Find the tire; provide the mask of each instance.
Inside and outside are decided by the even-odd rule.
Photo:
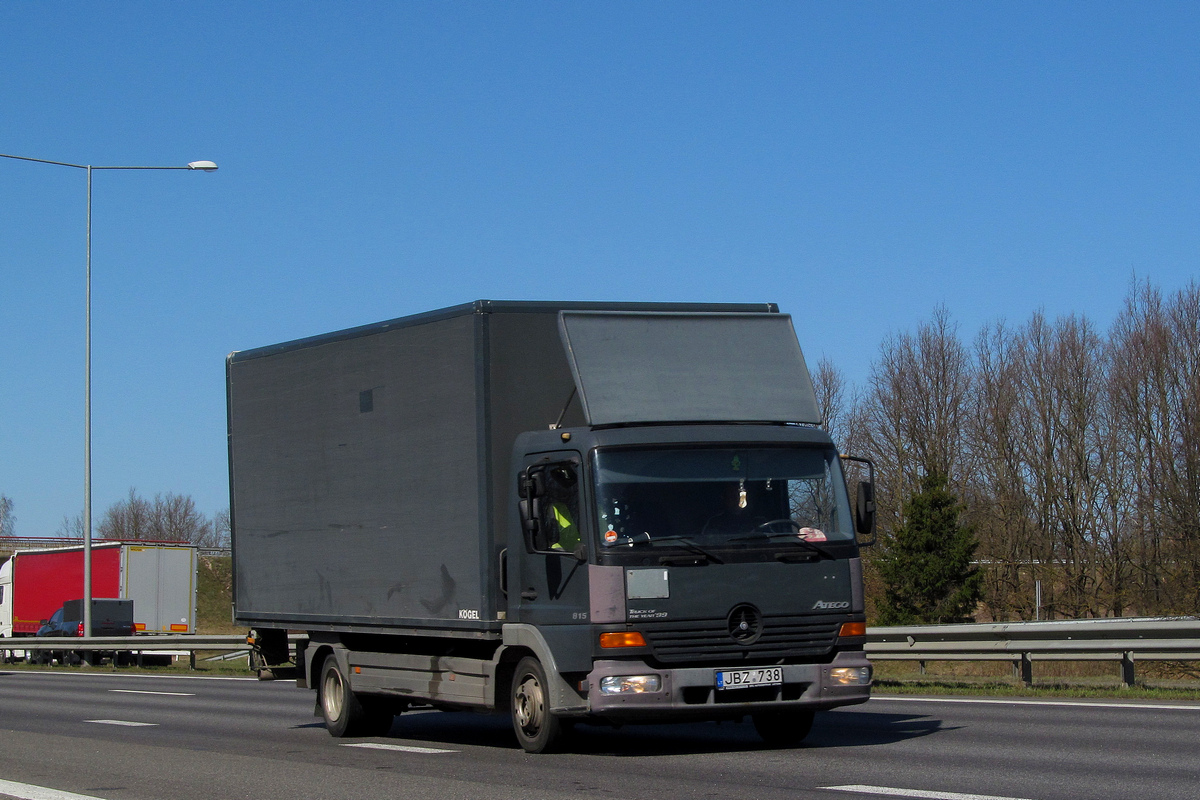
[[[385,735],[391,728],[394,718],[390,708],[380,703],[363,702],[363,698],[351,691],[349,683],[337,662],[336,656],[331,654],[326,659],[322,668],[320,682],[320,706],[327,729],[331,735],[338,738]]]
[[[804,740],[811,730],[814,719],[814,711],[793,711],[755,714],[752,718],[755,729],[764,742],[773,747],[790,747],[798,745]]]
[[[537,754],[551,751],[560,741],[563,730],[560,719],[550,712],[549,690],[544,669],[536,658],[526,657],[519,662],[513,676],[510,699],[510,705],[513,728],[518,742],[526,752]]]

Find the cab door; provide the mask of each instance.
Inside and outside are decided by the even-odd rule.
[[[524,529],[523,547],[518,555],[518,576],[519,620],[531,624],[586,624],[589,605],[586,556],[591,541],[587,535],[585,490],[580,455],[572,450],[527,457],[521,468],[521,522]]]

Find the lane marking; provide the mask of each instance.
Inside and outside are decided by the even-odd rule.
[[[822,789],[863,794],[880,795],[897,797],[920,798],[928,800],[1026,800],[1028,799],[998,796],[950,792],[906,789],[866,785],[845,785],[839,786],[816,787]]]
[[[168,692],[158,691],[138,690],[110,689],[109,692],[166,696],[178,696],[183,697],[196,695],[194,693]]]
[[[990,704],[1093,708],[1186,711],[1200,711],[1200,705],[1174,705],[1114,702],[1106,703],[1091,701],[1066,701],[1007,699],[913,697],[899,696],[873,696],[871,700],[906,702]]]
[[[346,743],[341,746],[369,749],[414,753],[437,754],[455,753],[460,751],[455,750],[413,746],[363,742],[365,743]]]
[[[94,796],[86,795],[0,779],[0,794],[24,800],[103,800]]]
[[[120,720],[106,719],[83,720],[89,723],[103,724],[132,727],[145,727],[158,726],[158,723],[150,723]]]

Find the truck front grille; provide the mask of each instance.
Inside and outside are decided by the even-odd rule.
[[[783,658],[814,658],[829,654],[834,647],[841,620],[815,620],[802,616],[767,616],[762,619],[760,635],[749,643],[734,637],[727,619],[660,622],[646,625],[643,630],[655,658],[664,663],[727,663],[733,661],[768,661]]]

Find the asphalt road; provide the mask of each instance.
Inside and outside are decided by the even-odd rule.
[[[430,798],[435,800],[611,797],[623,800],[681,798],[814,798],[921,797],[955,800],[985,797],[1036,800],[1200,797],[1200,704],[876,698],[864,706],[819,714],[812,734],[801,748],[764,750],[749,724],[707,724],[579,729],[566,753],[531,757],[516,747],[506,718],[460,713],[412,713],[399,717],[387,738],[333,740],[313,713],[313,695],[287,682],[0,671],[0,797],[72,800],[70,793],[103,800],[201,798]]]

